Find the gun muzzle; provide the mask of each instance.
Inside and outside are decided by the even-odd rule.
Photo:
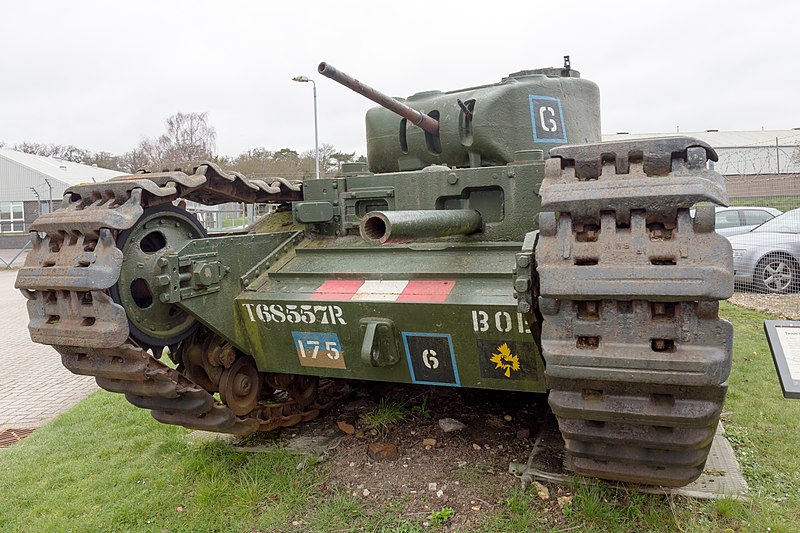
[[[481,215],[476,210],[461,209],[457,210],[419,210],[397,211],[375,211],[367,213],[362,220],[359,227],[360,233],[363,239],[371,243],[378,244],[408,242],[420,239],[472,234],[481,230],[483,223]]]

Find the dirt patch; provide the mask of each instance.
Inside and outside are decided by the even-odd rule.
[[[377,513],[390,509],[394,516],[428,526],[430,513],[449,508],[454,511],[445,526],[455,530],[473,528],[504,505],[505,499],[520,485],[520,480],[509,473],[509,463],[527,461],[537,435],[548,414],[545,395],[491,391],[363,383],[355,386],[353,395],[336,408],[311,423],[282,431],[281,440],[313,435],[330,435],[333,430],[343,438],[336,448],[329,452],[325,465],[331,474],[327,489],[345,491],[355,497],[372,503]],[[388,443],[397,446],[397,455],[389,459],[377,460],[370,457],[369,448],[374,443]],[[459,431],[445,432],[438,422],[446,417],[462,422],[466,426]],[[394,417],[403,419],[389,422],[383,428],[377,423]],[[564,491],[557,488],[552,500]]]
[[[785,319],[793,320],[800,319],[800,293],[790,294],[764,294],[755,292],[741,291],[737,291],[728,301],[735,305],[765,313],[775,314]]]
[[[455,511],[448,525],[454,528],[474,523],[482,515],[493,512],[501,495],[507,492],[520,482],[507,472],[510,461],[525,461],[531,450],[532,444],[530,437],[519,439],[516,432],[535,434],[546,410],[544,399],[531,395],[448,389],[420,389],[415,387],[373,386],[360,392],[360,398],[343,406],[338,415],[358,428],[356,433],[341,444],[331,459],[332,483],[358,497],[370,498],[383,504],[401,508],[403,516],[424,518],[445,507]],[[364,415],[379,408],[381,400],[407,406],[410,414],[405,421],[393,424],[383,431],[369,428],[364,421]],[[394,460],[374,461],[366,454],[369,443],[379,441],[396,444],[400,452]],[[462,430],[444,433],[438,421],[445,418],[451,418],[466,424]]]

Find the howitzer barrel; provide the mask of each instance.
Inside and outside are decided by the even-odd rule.
[[[438,135],[439,127],[439,122],[435,119],[419,111],[408,106],[397,100],[386,95],[350,76],[338,70],[334,67],[322,61],[318,67],[318,72],[362,95],[366,97],[387,109],[401,116],[432,135]]]
[[[396,242],[406,242],[424,238],[443,237],[457,235],[467,235],[479,231],[483,224],[481,214],[474,210],[461,209],[457,210],[419,210],[397,211],[375,211],[367,213],[362,220],[359,227],[362,238],[370,243],[381,244]]]

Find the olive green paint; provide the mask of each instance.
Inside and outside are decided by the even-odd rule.
[[[260,370],[409,383],[411,379],[405,348],[400,337],[404,333],[446,334],[451,336],[461,386],[544,392],[543,369],[539,352],[528,329],[530,317],[517,313],[511,278],[515,252],[522,246],[519,242],[495,243],[434,242],[372,246],[353,236],[323,242],[306,240],[287,255],[283,263],[265,274],[258,289],[239,294],[235,304]],[[388,301],[321,300],[314,297],[315,291],[325,280],[338,279],[422,280],[455,280],[455,286],[446,303],[408,303]],[[340,341],[347,369],[301,366],[292,333],[305,331],[335,333]],[[397,330],[400,357],[398,363],[382,366],[366,362],[361,355],[367,330],[363,324],[364,318],[391,322]],[[524,344],[528,352],[516,354],[522,361],[523,370],[512,379],[504,376],[502,369],[493,374],[480,371],[481,359],[491,354],[479,354],[479,340],[497,347],[504,343]],[[331,324],[329,306],[341,309],[342,322]],[[315,315],[312,323],[298,318],[304,307]],[[272,305],[277,305],[278,314],[269,312]],[[477,328],[474,313],[479,313]]]
[[[512,271],[526,235],[538,230],[539,190],[549,149],[570,142],[592,142],[600,139],[598,90],[593,83],[580,79],[575,71],[545,70],[518,72],[495,84],[447,93],[432,91],[415,95],[406,100],[414,108],[438,116],[440,133],[434,137],[405,123],[384,109],[367,112],[368,164],[348,164],[337,177],[305,181],[302,201],[255,224],[256,235],[202,239],[186,245],[179,255],[220,261],[226,272],[213,293],[188,292],[179,304],[255,359],[260,371],[400,382],[426,382],[431,373],[420,365],[419,352],[424,346],[433,373],[441,368],[453,373],[436,377],[444,385],[545,392],[542,359],[530,329],[539,330],[532,315],[519,313]],[[333,294],[314,294],[324,282],[337,279],[390,281],[445,280],[454,285],[445,301],[418,302],[348,299]],[[412,213],[402,221],[402,243],[372,244],[358,235],[367,213],[385,213],[395,222],[397,212]],[[429,232],[431,220],[445,217],[458,232]],[[304,223],[304,234],[268,233]],[[318,350],[323,360],[314,360],[310,346]]]
[[[405,104],[439,120],[439,137],[435,138],[392,112],[380,107],[369,109],[366,119],[369,170],[378,173],[421,169],[431,164],[445,164],[456,167],[501,165],[515,160],[514,152],[531,149],[545,150],[567,144],[601,141],[599,91],[593,82],[581,79],[575,70],[563,72],[559,69],[541,69],[514,73],[495,84],[448,92],[428,91],[417,93],[404,100]],[[562,127],[565,131],[564,141],[536,140],[533,134],[534,120],[544,121],[547,128]],[[559,125],[557,105],[541,116],[531,112],[531,95],[560,100],[563,123]],[[471,120],[459,104],[458,99],[471,111]],[[555,127],[550,120],[556,120]]]
[[[199,239],[190,242],[179,251],[177,255],[185,258],[202,257],[206,260],[212,258],[221,261],[225,268],[225,273],[220,280],[216,291],[183,299],[178,304],[199,319],[203,324],[247,353],[251,353],[252,349],[244,332],[239,315],[231,310],[231,303],[245,288],[244,276],[252,269],[294,241],[299,236],[299,232],[284,232],[280,233],[257,234]]]

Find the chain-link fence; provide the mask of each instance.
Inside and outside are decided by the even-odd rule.
[[[21,266],[30,247],[31,242],[27,230],[31,222],[41,214],[49,212],[51,208],[51,203],[48,193],[49,189],[46,183],[33,184],[28,186],[15,185],[4,179],[0,183],[0,269],[8,269]],[[60,201],[60,197],[52,201],[56,208]]]
[[[775,138],[774,142],[745,147],[717,148],[721,159],[715,168],[725,175],[730,199],[730,208],[717,208],[716,217],[717,232],[726,236],[733,247],[735,292],[732,302],[752,308],[777,314],[789,318],[800,319],[800,208],[800,130],[794,135]]]
[[[243,230],[262,216],[274,212],[275,206],[270,204],[253,204],[231,203],[214,206],[206,206],[188,201],[187,210],[195,215],[209,233],[233,232]]]

